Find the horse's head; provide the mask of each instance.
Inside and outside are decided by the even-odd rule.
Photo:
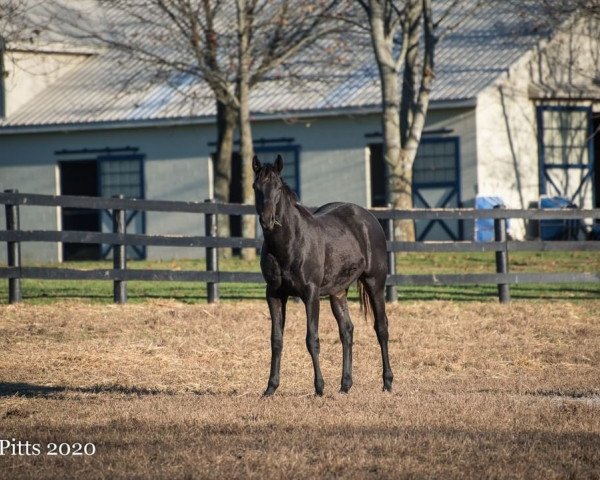
[[[272,230],[277,225],[281,225],[278,221],[275,215],[277,206],[280,201],[284,187],[283,181],[280,174],[283,168],[283,159],[279,154],[273,164],[266,164],[262,165],[257,156],[255,155],[252,162],[253,169],[255,173],[255,178],[253,183],[253,187],[255,194],[255,204],[261,226],[265,231]]]

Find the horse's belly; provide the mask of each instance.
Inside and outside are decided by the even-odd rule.
[[[360,258],[355,261],[346,262],[337,270],[328,272],[326,271],[321,285],[320,292],[321,295],[329,295],[336,294],[347,289],[350,285],[356,281],[363,272],[365,268],[365,262],[364,258]]]

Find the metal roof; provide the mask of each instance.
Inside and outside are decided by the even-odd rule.
[[[100,124],[108,122],[141,122],[154,120],[185,119],[190,121],[215,116],[215,100],[208,87],[192,77],[181,74],[174,75],[165,82],[147,87],[151,80],[142,63],[125,60],[117,52],[105,51],[90,57],[69,73],[62,77],[8,118],[0,122],[0,130],[11,130],[25,127]],[[436,76],[431,97],[432,106],[439,102],[474,99],[480,91],[489,85],[543,38],[547,33],[510,7],[510,2],[493,2],[488,6],[480,9],[452,32],[448,30],[436,49]],[[250,106],[254,116],[312,112],[316,115],[347,109],[372,109],[380,105],[379,79],[370,44],[366,42],[356,42],[353,46],[351,67],[332,68],[333,75],[316,68],[313,78],[298,80],[284,80],[275,78],[258,84],[251,93]]]

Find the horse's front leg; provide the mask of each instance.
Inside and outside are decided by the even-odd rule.
[[[269,380],[267,388],[263,396],[271,396],[279,386],[280,366],[281,357],[283,346],[283,333],[285,325],[285,320],[287,297],[281,297],[271,294],[267,288],[267,301],[269,308],[272,322],[271,335],[271,350],[272,354]]]
[[[324,382],[320,367],[319,359],[320,345],[318,333],[319,313],[319,292],[317,287],[311,289],[303,299],[305,304],[307,317],[307,326],[306,345],[312,359],[314,371],[314,383],[316,395],[323,396]]]

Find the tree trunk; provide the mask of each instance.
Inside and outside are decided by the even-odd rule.
[[[412,1],[409,6],[405,28],[404,39],[407,43],[404,64],[400,103],[400,141],[402,147],[390,181],[391,186],[390,201],[396,209],[413,209],[413,167],[419,142],[413,142],[410,137],[415,120],[416,102],[416,73],[421,32],[422,1]],[[414,220],[396,220],[394,224],[394,234],[397,241],[416,241]]]
[[[401,141],[401,104],[398,66],[400,62],[394,58],[393,52],[394,46],[394,32],[389,32],[386,26],[386,13],[383,6],[380,2],[372,0],[369,4],[369,17],[371,32],[371,37],[380,76],[382,97],[383,156],[387,167],[386,196],[394,208],[408,209],[412,208],[412,163],[407,165]],[[396,220],[394,224],[394,231],[396,239],[410,241],[414,240],[414,222],[410,220]],[[400,60],[408,53],[401,53]]]
[[[254,204],[254,194],[252,186],[254,175],[252,168],[253,148],[252,135],[249,114],[248,100],[242,100],[245,94],[240,94],[240,150],[242,166],[242,196],[244,204]],[[256,217],[253,215],[246,215],[242,217],[242,236],[245,238],[256,238]],[[256,258],[256,250],[253,248],[246,248],[242,250],[242,258],[246,260],[252,260]]]
[[[242,196],[244,204],[254,204],[254,196],[252,186],[254,174],[252,168],[253,146],[250,119],[249,99],[250,85],[250,64],[251,60],[249,47],[252,18],[252,12],[245,0],[237,0],[238,30],[239,40],[238,79],[239,119],[240,143],[240,152],[242,167]],[[256,220],[254,215],[242,217],[242,237],[247,238],[256,238]],[[244,248],[242,252],[242,258],[246,260],[255,260],[257,251],[253,248]]]
[[[431,5],[431,0],[422,0],[414,3],[409,13],[408,50],[405,60],[404,70],[412,73],[404,78],[401,101],[403,105],[409,104],[406,115],[401,115],[400,127],[401,131],[402,150],[394,181],[392,202],[400,208],[413,208],[413,193],[412,189],[413,173],[413,168],[425,123],[434,76],[434,53],[435,41]],[[395,233],[397,239],[403,241],[415,241],[415,230],[413,221],[396,222]],[[419,89],[416,95],[415,73],[419,67],[418,56],[410,53],[416,52],[420,45],[421,32],[423,36],[423,55]]]
[[[405,150],[401,148],[401,132],[399,124],[400,118],[399,112],[400,108],[398,78],[394,71],[390,69],[386,72],[384,66],[382,75],[383,113],[384,160],[387,166],[388,175],[386,196],[395,209],[412,209],[413,205],[412,198],[412,164]],[[414,220],[395,220],[394,225],[394,233],[396,240],[407,241],[415,241]]]
[[[215,159],[215,172],[214,185],[215,199],[219,202],[226,203],[230,201],[231,165],[234,135],[237,117],[235,108],[227,105],[223,102],[217,101],[217,123],[218,135],[217,144],[217,151]],[[230,215],[218,215],[218,235],[221,237],[230,237]],[[230,258],[232,254],[231,248],[222,248],[218,250],[221,258]]]
[[[410,153],[401,148],[397,162],[390,171],[390,193],[389,197],[394,209],[409,210],[413,208],[413,193],[412,189],[413,175],[413,160],[410,159]],[[394,223],[394,236],[396,241],[415,241],[415,229],[413,220],[396,220]]]

